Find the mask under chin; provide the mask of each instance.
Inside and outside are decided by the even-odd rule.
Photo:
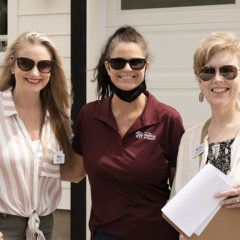
[[[145,80],[143,80],[140,85],[135,88],[131,90],[123,90],[117,87],[111,82],[110,83],[111,88],[112,92],[116,94],[121,100],[129,103],[133,101],[142,93],[146,90],[146,85]]]

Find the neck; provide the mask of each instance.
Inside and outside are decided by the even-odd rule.
[[[143,93],[142,93],[133,101],[129,103],[122,100],[115,94],[114,94],[112,99],[111,106],[113,113],[120,112],[122,113],[143,111],[146,105],[147,101],[147,96]]]
[[[230,139],[235,138],[240,128],[240,110],[239,103],[238,103],[235,108],[226,109],[218,109],[216,110],[212,109],[212,116],[210,124],[208,128],[208,141],[211,142],[216,142],[225,141]]]
[[[20,91],[17,91],[16,88],[13,91],[12,96],[13,94],[13,100],[17,108],[21,108],[30,109],[35,108],[35,109],[39,107],[40,109],[41,107],[41,103],[40,94],[24,92]]]
[[[230,124],[235,122],[238,121],[239,121],[240,124],[240,103],[238,102],[231,108],[219,108],[213,109],[212,107],[212,115],[211,124],[217,125],[220,126],[226,126],[226,124]]]

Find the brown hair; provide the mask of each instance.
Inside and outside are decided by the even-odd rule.
[[[11,87],[14,88],[15,86],[15,78],[11,72],[11,68],[15,63],[17,56],[17,52],[27,43],[33,44],[35,43],[39,43],[46,47],[49,51],[54,62],[54,66],[51,72],[50,80],[45,88],[41,90],[40,95],[43,107],[44,116],[48,110],[50,117],[51,126],[56,137],[62,149],[65,154],[66,163],[70,163],[69,162],[71,151],[70,135],[71,133],[71,124],[68,112],[71,106],[71,97],[68,88],[70,87],[66,80],[60,55],[59,55],[58,51],[53,43],[45,34],[38,32],[25,32],[18,37],[7,49],[4,60],[1,65],[0,86],[0,91],[3,91]],[[42,131],[43,124],[42,122],[41,131]]]
[[[204,39],[200,42],[199,46],[195,52],[194,57],[194,64],[193,66],[195,75],[197,75],[200,69],[210,60],[212,56],[221,51],[225,50],[237,55],[240,62],[240,42],[238,38],[231,32],[214,32],[208,37]]]
[[[103,99],[109,96],[112,92],[110,81],[111,81],[106,69],[104,63],[107,60],[118,43],[123,42],[131,42],[139,44],[141,48],[146,59],[149,59],[150,56],[148,48],[147,43],[143,37],[140,33],[136,31],[136,29],[130,26],[123,26],[119,28],[110,36],[102,50],[100,58],[96,67],[94,70],[94,80],[92,81],[97,81],[97,92],[98,98]]]

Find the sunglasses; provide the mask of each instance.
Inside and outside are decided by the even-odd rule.
[[[133,58],[128,60],[121,58],[110,58],[112,59],[108,59],[108,61],[113,69],[118,70],[119,70],[123,69],[126,65],[128,63],[133,70],[142,70],[144,67],[146,63],[146,59],[137,58]]]
[[[219,69],[219,74],[223,77],[228,80],[232,80],[236,78],[239,70],[235,66],[231,65],[224,65],[226,66],[221,66]],[[210,66],[206,66],[202,68],[201,68],[198,73],[199,78],[204,81],[208,81],[212,79],[216,74],[217,70],[217,68]]]
[[[18,57],[17,60],[17,66],[23,71],[29,71],[33,69],[35,65],[35,62],[31,59],[22,57]],[[44,73],[49,73],[51,70],[54,64],[54,62],[50,60],[42,60],[36,63],[37,67],[39,71],[39,72]]]

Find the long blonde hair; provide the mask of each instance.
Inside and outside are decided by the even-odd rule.
[[[5,57],[1,65],[0,84],[0,91],[3,91],[11,87],[14,88],[15,86],[15,78],[10,68],[14,66],[17,56],[17,52],[27,43],[33,44],[35,43],[39,43],[46,47],[49,51],[55,64],[51,72],[50,80],[45,88],[41,90],[40,95],[42,103],[44,114],[45,115],[48,110],[50,117],[51,126],[56,137],[62,149],[65,154],[66,164],[68,164],[70,160],[71,148],[70,138],[71,130],[71,123],[68,112],[71,106],[71,95],[69,94],[69,90],[70,84],[67,84],[66,77],[63,68],[62,61],[57,49],[53,43],[45,34],[38,32],[24,32],[7,48],[6,52]],[[42,132],[42,126],[41,129]]]

